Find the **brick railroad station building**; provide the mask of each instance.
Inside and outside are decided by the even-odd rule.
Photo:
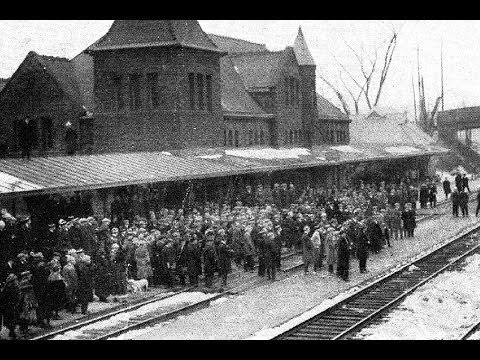
[[[181,199],[189,186],[199,186],[206,197],[214,196],[217,187],[248,183],[299,180],[341,185],[369,164],[388,163],[387,168],[404,173],[418,168],[427,169],[430,157],[442,152],[429,137],[404,135],[395,137],[399,141],[363,141],[352,134],[352,120],[316,92],[316,65],[301,29],[292,45],[281,51],[268,51],[266,45],[205,33],[196,20],[116,20],[105,35],[71,60],[30,52],[0,92],[0,199],[19,211],[34,212],[51,195],[76,193],[92,202],[95,214],[107,215],[114,194],[127,188],[144,198],[161,187],[170,202]],[[26,118],[30,119],[33,137],[32,160],[20,160],[20,124]],[[67,156],[65,137],[67,121],[76,134],[75,156]],[[419,133],[409,126],[390,127],[390,131]],[[375,131],[366,135],[375,137]]]

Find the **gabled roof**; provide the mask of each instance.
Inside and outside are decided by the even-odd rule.
[[[300,26],[297,37],[294,43],[294,50],[297,61],[300,66],[306,66],[304,65],[312,66],[316,66],[315,62],[311,54],[303,34],[301,27]]]
[[[211,40],[215,43],[218,48],[231,54],[241,53],[256,52],[263,52],[268,50],[265,44],[261,44],[250,42],[245,40],[239,39],[213,34],[208,34]]]
[[[71,62],[67,58],[40,55],[31,50],[4,87],[4,91],[1,92],[2,96],[11,90],[18,79],[20,82],[24,74],[29,74],[29,79],[36,75],[30,75],[30,72],[36,72],[42,76],[46,74],[52,78],[52,79],[57,85],[73,103],[80,107],[84,106],[84,102],[77,80],[74,68]]]
[[[349,117],[345,114],[338,108],[336,107],[326,99],[317,93],[317,106],[319,119],[324,120],[339,120],[350,121]]]
[[[66,94],[73,101],[78,105],[83,106],[84,103],[77,80],[74,67],[70,60],[65,58],[49,56],[39,55],[37,54],[36,58],[44,68],[56,81],[60,87]]]
[[[280,66],[281,61],[284,55],[284,51],[280,51],[278,52],[246,53],[242,54],[238,54],[231,57],[233,62],[241,77],[247,90],[258,88],[268,88],[276,85],[276,78],[277,70]]]
[[[263,109],[258,105],[246,91],[240,75],[236,72],[235,67],[230,57],[223,57],[220,62],[221,68],[221,97],[222,107],[225,115],[256,116],[265,116],[267,115]]]
[[[100,39],[89,47],[86,51],[110,50],[132,48],[147,47],[180,46],[217,52],[221,52],[214,43],[202,29],[197,20],[115,20],[108,32]]]
[[[350,125],[350,139],[352,144],[362,144],[366,143],[375,144],[413,146],[427,146],[435,143],[434,139],[420,129],[417,124],[410,122],[404,113],[396,113],[394,114],[386,114],[382,117],[370,118],[363,116],[352,116],[352,121]]]

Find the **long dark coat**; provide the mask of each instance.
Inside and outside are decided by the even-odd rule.
[[[384,234],[381,228],[378,223],[377,223],[373,221],[368,224],[367,231],[367,235],[369,238],[372,248],[375,252],[377,252],[382,248],[384,240]]]
[[[402,218],[404,225],[405,229],[410,230],[411,230],[415,229],[416,225],[415,212],[414,210],[408,210],[410,211],[406,211],[402,212]]]
[[[111,289],[112,275],[110,271],[109,260],[103,255],[98,258],[96,265],[95,272],[95,293],[98,297],[102,298],[107,298],[111,293]],[[80,287],[80,281],[79,283],[79,289]]]
[[[120,248],[110,262],[110,266],[112,275],[112,280],[111,293],[115,295],[122,295],[126,294],[127,290],[127,286],[126,261],[124,250]]]
[[[274,261],[275,261],[276,247],[274,242],[275,241],[267,238],[269,237],[265,237],[264,242],[263,249],[264,261],[266,270],[267,269],[275,266]]]
[[[87,303],[93,301],[93,273],[91,265],[84,262],[78,262],[76,265],[78,284],[77,298],[80,303]]]
[[[338,250],[338,258],[337,269],[340,271],[345,270],[349,270],[350,264],[350,260],[349,243],[345,235],[340,235],[339,239]]]
[[[12,276],[12,279],[9,279],[4,288],[0,293],[0,313],[3,317],[3,324],[7,327],[15,327],[18,323],[19,313],[21,297],[19,285],[17,278]]]
[[[92,256],[94,256],[96,245],[97,247],[97,237],[94,228],[90,225],[82,225],[80,228],[80,247],[84,250],[85,254]]]
[[[50,271],[46,264],[42,261],[36,264],[32,269],[32,283],[35,294],[40,308],[44,310],[46,306],[47,296],[46,298],[47,290],[47,284],[48,278]]]
[[[221,242],[218,246],[217,250],[218,258],[218,270],[219,274],[223,274],[228,273],[231,271],[231,258],[233,255],[233,251],[225,242]]]
[[[185,247],[184,253],[185,255],[187,271],[189,275],[193,277],[202,274],[201,257],[201,250],[199,246],[191,243],[188,243]]]
[[[66,287],[65,283],[59,272],[58,275],[51,274],[47,282],[46,294],[46,298],[47,310],[54,311],[58,311],[62,309],[66,302]]]
[[[361,230],[358,235],[357,244],[357,257],[359,260],[362,259],[366,259],[368,258],[369,248],[369,241],[363,230]]]
[[[217,257],[215,248],[213,244],[211,244],[207,243],[204,248],[203,250],[204,270],[205,275],[212,275],[215,273],[217,265]]]

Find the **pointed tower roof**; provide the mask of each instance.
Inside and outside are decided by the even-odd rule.
[[[179,46],[217,52],[221,52],[219,49],[203,30],[197,20],[115,20],[108,32],[100,39],[88,48],[87,51],[110,50],[132,48],[174,46]]]
[[[299,27],[299,29],[297,37],[294,44],[294,49],[295,55],[300,66],[307,65],[312,66],[316,66],[315,62],[311,54],[309,49],[302,31],[301,27]]]

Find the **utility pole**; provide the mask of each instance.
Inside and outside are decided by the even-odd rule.
[[[417,124],[417,112],[416,97],[414,81],[414,77],[412,72],[412,88],[413,94],[414,106],[415,120],[415,124]]]
[[[442,107],[442,111],[444,111],[444,80],[443,61],[443,39],[442,37],[441,44],[441,95]]]

